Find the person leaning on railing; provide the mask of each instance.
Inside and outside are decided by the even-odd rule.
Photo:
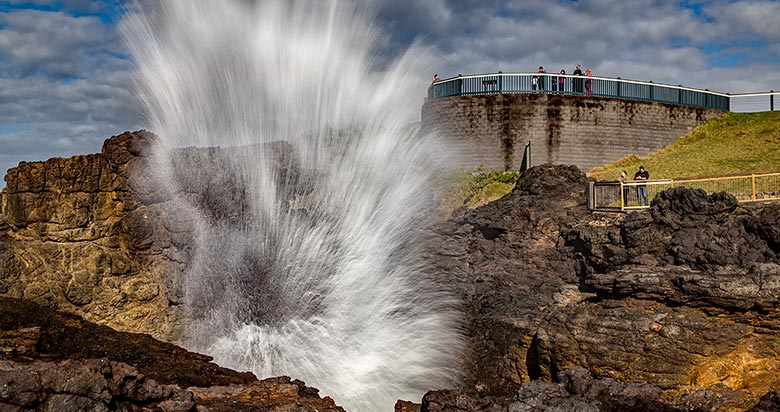
[[[637,198],[639,206],[648,206],[649,204],[647,194],[647,189],[646,185],[642,184],[637,186]],[[640,166],[638,172],[634,176],[634,180],[645,181],[649,179],[649,172],[647,172],[643,166]]]

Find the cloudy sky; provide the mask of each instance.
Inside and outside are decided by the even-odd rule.
[[[571,70],[577,63],[593,70],[595,75],[653,81],[734,93],[780,90],[780,0],[714,1],[592,0],[376,0],[376,24],[383,32],[382,43],[377,49],[380,59],[390,60],[416,40],[432,48],[439,61],[429,69],[444,78],[461,74],[534,71],[541,64],[550,71]],[[123,1],[90,0],[0,0],[0,172],[14,166],[20,161],[43,160],[50,157],[98,152],[105,137],[144,127],[143,114],[132,87],[135,66],[116,31],[126,6]]]

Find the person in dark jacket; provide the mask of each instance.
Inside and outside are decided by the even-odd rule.
[[[532,81],[532,86],[533,90],[538,90],[536,89],[543,91],[545,90],[545,76],[533,76]],[[538,70],[538,73],[546,73],[546,72],[542,66],[540,66]]]
[[[581,79],[574,79],[573,82],[573,91],[576,93],[583,93],[583,80]],[[581,65],[577,65],[573,73],[574,76],[583,76],[583,71],[582,73]]]
[[[637,194],[638,202],[640,206],[648,206],[648,202],[647,191],[646,185],[642,184],[643,185],[637,185]],[[640,166],[638,172],[634,175],[634,180],[640,180],[645,181],[649,179],[649,172],[647,172],[643,166]]]

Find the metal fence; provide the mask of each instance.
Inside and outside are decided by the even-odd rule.
[[[588,202],[590,210],[607,211],[617,211],[643,209],[648,208],[651,201],[659,192],[674,187],[685,187],[704,190],[708,193],[724,192],[734,195],[739,202],[772,201],[780,200],[780,173],[765,173],[759,174],[694,179],[668,180],[652,180],[641,182],[632,181],[624,183],[618,182],[595,182],[589,185],[588,192]]]
[[[730,111],[730,96],[724,93],[638,81],[619,79],[538,73],[497,73],[477,75],[460,76],[435,82],[428,88],[428,98],[432,99],[463,95],[504,93],[551,93],[595,96],[653,101],[708,108],[726,111]]]
[[[780,92],[770,91],[771,92],[757,93],[734,94],[730,95],[730,110],[734,112],[757,112],[776,111],[780,110]]]

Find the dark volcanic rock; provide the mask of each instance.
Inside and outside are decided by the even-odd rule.
[[[642,382],[667,393],[665,400],[685,410],[747,409],[758,400],[755,396],[780,387],[780,370],[776,348],[780,347],[780,260],[777,245],[780,208],[776,205],[740,206],[732,196],[682,188],[668,190],[655,197],[649,210],[626,215],[586,213],[584,190],[586,177],[574,167],[541,165],[526,172],[510,195],[441,225],[431,238],[428,258],[439,276],[452,284],[463,298],[467,318],[470,353],[466,367],[466,394],[506,396],[533,378],[556,381],[561,371],[584,367],[598,379],[613,379],[618,382]]]
[[[252,382],[256,380],[253,374],[236,372],[211,363],[211,357],[190,352],[171,344],[158,341],[147,335],[122,332],[86,321],[74,315],[58,312],[29,301],[9,298],[0,298],[0,355],[9,360],[24,361],[30,359],[41,359],[49,361],[78,360],[104,358],[133,365],[145,375],[163,384],[175,384],[183,387],[239,384]]]
[[[306,387],[303,382],[285,377],[258,380],[250,373],[239,373],[213,364],[210,357],[193,353],[145,335],[120,332],[85,321],[74,315],[60,313],[24,300],[0,298],[0,411],[106,411],[111,410],[134,411],[146,410],[165,411],[315,411],[344,412],[329,398],[319,398],[317,389]]]
[[[545,165],[532,168],[523,175],[510,195],[468,213],[461,220],[444,223],[429,241],[429,260],[435,268],[463,297],[468,318],[471,353],[467,360],[466,371],[474,386],[485,393],[506,393],[534,376],[536,358],[527,353],[541,320],[540,309],[584,299],[588,296],[578,290],[578,263],[571,252],[559,246],[561,230],[587,216],[584,192],[586,177],[574,167]]]
[[[428,392],[423,399],[421,412],[442,412],[446,411],[473,412],[590,412],[673,412],[694,409],[684,409],[680,406],[669,404],[662,400],[660,390],[645,384],[620,384],[611,379],[593,379],[587,371],[581,369],[562,372],[559,377],[560,383],[537,381],[522,384],[512,397],[476,397],[460,391],[449,390]]]
[[[20,363],[0,361],[0,387],[4,387],[0,395],[0,408],[7,410],[23,408],[18,410],[56,411],[61,412],[127,410],[136,410],[142,407],[162,411],[195,411],[195,404],[193,394],[173,385],[160,385],[138,373],[136,369],[128,365],[103,359],[92,359],[79,361],[70,360],[59,363],[46,362]]]
[[[241,385],[181,388],[175,385],[164,385],[149,379],[132,366],[104,359],[69,360],[58,363],[37,361],[30,363],[0,361],[0,411],[45,411],[68,412],[97,411],[142,411],[187,412],[203,411],[218,412],[261,411],[344,412],[329,398],[320,398],[316,389],[306,387],[303,382],[285,377],[273,378]]]
[[[772,391],[764,395],[759,402],[759,403],[749,410],[749,412],[773,412],[780,411],[780,391]]]

